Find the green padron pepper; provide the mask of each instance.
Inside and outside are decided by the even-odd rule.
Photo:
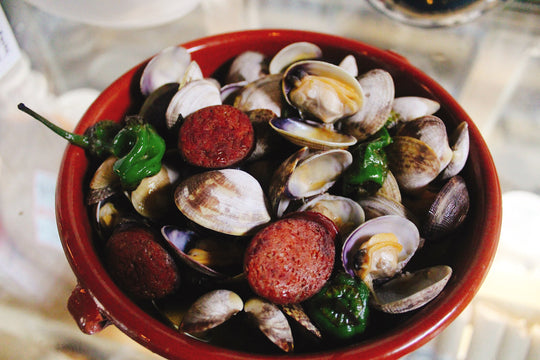
[[[323,334],[328,335],[337,340],[347,340],[362,334],[365,330],[367,325],[369,313],[368,301],[370,292],[366,284],[359,278],[352,277],[348,274],[343,272],[339,272],[326,283],[322,290],[306,301],[305,308],[310,318]]]
[[[382,186],[386,178],[388,171],[388,166],[387,157],[384,148],[393,142],[385,126],[367,141],[360,144],[351,151],[353,155],[353,162],[349,168],[345,171],[343,179],[343,190],[345,194],[350,195],[356,193],[361,188],[368,192],[372,192]]]
[[[68,141],[72,144],[83,148],[88,151],[91,155],[100,158],[104,158],[112,154],[112,144],[114,138],[121,128],[121,125],[111,120],[103,120],[98,122],[86,130],[84,136],[66,131],[24,105],[23,103],[19,103],[18,109],[28,114]]]
[[[161,168],[161,161],[166,149],[166,145],[164,140],[150,124],[144,122],[141,116],[135,115],[126,118],[126,125],[118,132],[113,141],[113,153],[118,159],[113,166],[113,170],[119,177],[122,185],[124,189],[129,190],[135,189],[142,179],[157,174]]]

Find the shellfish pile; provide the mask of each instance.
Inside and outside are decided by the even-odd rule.
[[[302,305],[338,272],[363,281],[370,291],[369,306],[376,312],[396,315],[416,310],[440,295],[452,275],[452,267],[441,263],[417,269],[409,265],[420,256],[428,256],[430,247],[448,241],[465,220],[470,205],[467,185],[460,174],[465,165],[469,149],[467,122],[448,132],[445,122],[437,115],[440,105],[432,99],[410,96],[395,97],[395,84],[390,73],[380,68],[361,73],[352,54],[336,64],[325,61],[323,52],[316,44],[302,42],[290,44],[272,56],[253,51],[244,52],[231,61],[224,79],[205,78],[199,66],[182,47],[168,47],[146,64],[139,83],[144,100],[137,115],[155,127],[168,145],[160,173],[144,179],[135,189],[123,189],[113,171],[114,157],[99,163],[90,176],[88,202],[104,254],[104,262],[119,287],[139,303],[149,305],[175,329],[205,341],[214,341],[216,329],[230,322],[255,324],[270,341],[285,352],[293,351],[300,328],[318,340],[326,337]],[[261,232],[284,219],[301,219],[314,222],[332,234],[333,253],[325,263],[330,269],[323,279],[300,290],[302,297],[268,298],[248,271],[246,249],[257,252],[252,242],[261,239]],[[207,150],[235,141],[235,134],[214,118],[201,117],[201,111],[228,115],[232,107],[246,117],[253,136],[244,154],[226,147],[209,156]],[[346,178],[363,165],[359,150],[379,138],[384,130],[391,139],[380,149],[382,182],[347,182]],[[296,266],[308,270],[319,261],[300,253],[291,260],[297,248],[290,229],[281,233],[282,226],[272,226],[271,239],[291,245],[291,253],[265,253],[263,268]],[[142,229],[153,234],[151,255],[147,249],[121,250],[130,247],[130,239],[116,239],[127,229]],[[188,146],[208,156],[223,158],[226,166],[197,164],[185,150]],[[196,121],[197,133],[179,136],[188,123]],[[146,283],[159,289],[147,292]],[[366,333],[349,341],[369,336],[369,324]],[[111,237],[118,245],[110,251]],[[301,234],[305,226],[295,225]],[[296,289],[304,284],[290,283]]]

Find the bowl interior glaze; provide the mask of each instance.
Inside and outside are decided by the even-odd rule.
[[[327,351],[278,356],[282,358],[308,359],[377,359],[398,358],[420,347],[439,333],[457,317],[473,298],[486,275],[496,251],[501,226],[501,194],[496,170],[487,147],[474,123],[452,97],[439,85],[400,56],[350,39],[319,33],[291,30],[255,30],[213,36],[182,44],[199,64],[205,76],[217,76],[235,56],[246,50],[257,50],[269,55],[276,53],[283,46],[296,41],[308,41],[318,44],[329,61],[339,62],[346,54],[354,54],[358,60],[360,73],[376,67],[384,68],[392,74],[396,87],[396,96],[417,95],[432,98],[441,104],[440,116],[451,130],[462,121],[468,121],[471,142],[469,159],[463,174],[471,196],[471,206],[468,219],[451,244],[438,255],[438,260],[452,266],[454,273],[443,293],[425,307],[400,319],[394,327],[356,344]],[[84,200],[86,171],[88,162],[82,149],[68,144],[58,177],[56,205],[58,227],[67,258],[80,284],[96,301],[101,312],[126,334],[151,350],[169,359],[192,359],[209,358],[238,359],[242,358],[263,359],[276,357],[271,355],[250,354],[213,346],[180,334],[144,311],[123,294],[112,281],[102,264],[96,250]],[[77,126],[76,132],[80,133],[96,122],[103,119],[121,120],[126,113],[135,112],[141,99],[138,90],[138,82],[144,62],[126,73],[109,86],[90,107]]]

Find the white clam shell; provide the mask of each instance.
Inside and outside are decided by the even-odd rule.
[[[289,352],[293,350],[294,346],[294,342],[291,328],[284,314],[275,304],[259,298],[253,298],[246,301],[244,308],[245,312],[251,315],[254,319],[259,328],[268,338],[270,340],[285,352]]]
[[[147,96],[154,90],[167,83],[176,82],[180,82],[185,72],[191,61],[191,56],[184,47],[172,46],[164,49],[154,56],[145,67],[141,76],[140,83],[140,88],[143,95]]]
[[[431,115],[437,112],[440,108],[440,104],[434,100],[422,97],[412,96],[404,96],[395,98],[392,105],[392,109],[397,115],[399,120],[404,122],[412,120],[422,116]]]
[[[248,234],[259,226],[269,222],[271,218],[268,212],[265,195],[258,181],[252,176],[244,171],[236,169],[223,169],[204,172],[192,176],[180,183],[175,192],[175,201],[178,208],[187,218],[204,227],[215,231],[227,234],[241,236]]]
[[[394,314],[408,312],[420,308],[432,300],[441,293],[450,278],[452,274],[452,269],[448,266],[444,265],[440,265],[404,274],[387,282],[375,289],[373,302],[378,309],[385,312]]]
[[[420,243],[420,237],[418,229],[415,224],[402,216],[394,215],[385,215],[366,221],[354,230],[347,238],[344,242],[342,250],[342,260],[343,266],[346,272],[353,276],[355,275],[353,267],[355,253],[358,251],[363,242],[367,241],[373,236],[380,233],[392,233],[397,237],[398,241],[402,246],[402,249],[398,255],[398,265],[395,271],[397,273],[402,270],[414,254],[418,248]]]
[[[194,80],[181,87],[171,100],[166,111],[167,126],[170,128],[174,127],[180,116],[184,118],[196,111],[205,107],[216,105],[221,105],[221,99],[220,88],[216,83],[216,82],[209,79],[201,79],[199,80]]]
[[[315,44],[308,42],[295,42],[284,47],[277,53],[274,56],[270,62],[269,69],[270,74],[278,74],[284,71],[285,68],[298,61],[312,59],[316,59],[322,57],[322,50]]]

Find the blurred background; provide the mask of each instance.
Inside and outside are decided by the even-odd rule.
[[[96,0],[83,2],[55,0],[1,0],[0,25],[0,359],[158,359],[112,326],[93,336],[83,335],[67,312],[66,303],[76,281],[65,259],[57,233],[54,210],[54,196],[57,173],[66,142],[15,109],[18,102],[23,102],[67,129],[72,129],[89,105],[104,88],[125,71],[166,47],[209,35],[245,29],[270,28],[289,28],[318,31],[347,37],[399,53],[438,82],[455,97],[480,129],[490,149],[499,173],[503,194],[503,224],[498,254],[477,297],[452,325],[432,341],[406,358],[411,359],[540,359],[540,170],[540,1],[483,1],[473,12],[449,17],[426,18],[381,5],[385,1],[337,0]]]

